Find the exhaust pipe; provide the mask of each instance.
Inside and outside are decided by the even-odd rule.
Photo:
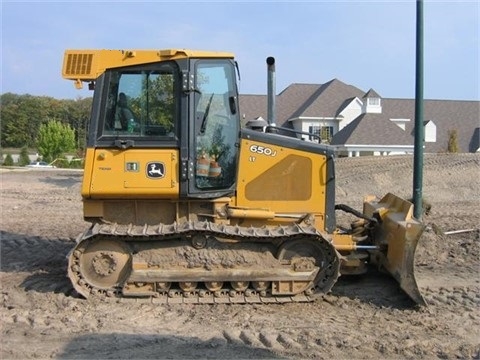
[[[276,121],[275,104],[276,97],[275,72],[275,57],[269,57],[266,59],[267,67],[267,100],[268,98],[267,107],[267,121],[269,126],[276,126],[275,119]]]

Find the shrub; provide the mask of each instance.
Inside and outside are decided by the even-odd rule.
[[[23,146],[21,150],[18,163],[19,166],[25,166],[29,164],[30,162],[30,160],[28,154],[28,150],[26,146]]]
[[[448,143],[447,152],[452,153],[458,153],[459,151],[458,144],[458,140],[457,131],[455,130],[450,130],[448,133]]]
[[[58,168],[70,168],[68,159],[61,157],[63,158],[58,158],[54,163],[54,165]]]
[[[13,158],[12,158],[11,154],[7,154],[3,163],[4,166],[13,166],[14,164]]]
[[[84,162],[82,158],[75,158],[71,160],[69,164],[69,167],[73,169],[83,169],[84,167]]]

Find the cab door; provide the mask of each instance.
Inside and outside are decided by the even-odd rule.
[[[191,120],[189,125],[190,149],[190,155],[193,171],[190,177],[189,186],[189,197],[211,198],[222,196],[232,192],[235,188],[236,174],[238,155],[239,128],[238,95],[235,77],[235,66],[233,61],[228,59],[205,59],[192,61],[195,74],[195,89],[193,97],[191,112]]]

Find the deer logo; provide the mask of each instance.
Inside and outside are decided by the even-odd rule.
[[[160,162],[151,162],[147,164],[146,171],[147,177],[155,179],[163,178],[165,175],[165,167],[164,163]]]

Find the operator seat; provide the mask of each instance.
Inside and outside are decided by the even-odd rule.
[[[122,92],[119,95],[117,103],[117,108],[115,118],[115,130],[128,130],[128,123],[132,118],[135,122],[135,117],[133,112],[128,106],[126,94]]]

